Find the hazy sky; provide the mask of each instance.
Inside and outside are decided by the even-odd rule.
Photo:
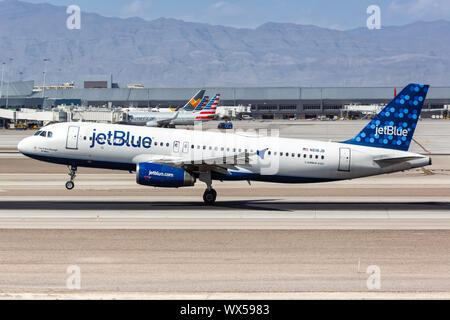
[[[79,5],[82,11],[95,12],[105,16],[128,17],[135,16],[150,20],[161,17],[181,19],[186,21],[201,22],[238,27],[256,27],[267,22],[289,22],[301,24],[310,24],[337,29],[348,29],[365,26],[368,15],[365,11],[369,5],[378,5],[381,9],[381,20],[382,26],[401,25],[421,20],[429,21],[440,19],[450,20],[450,0],[224,0],[124,0],[25,0],[34,3],[48,3],[65,6],[73,4]]]

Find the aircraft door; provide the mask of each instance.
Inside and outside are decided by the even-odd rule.
[[[76,150],[78,149],[78,145],[79,127],[77,126],[69,126],[67,135],[66,144],[66,149],[71,149]]]
[[[339,164],[338,171],[350,171],[351,155],[351,149],[347,148],[340,148],[339,153]]]

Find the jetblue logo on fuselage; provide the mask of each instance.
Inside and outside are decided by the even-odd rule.
[[[383,127],[376,127],[375,130],[375,134],[380,135],[400,136],[402,136],[406,137],[408,134],[408,130],[400,127],[401,128],[399,128],[395,126],[387,126]]]
[[[109,131],[106,133],[97,133],[95,128],[92,135],[90,148],[94,147],[96,143],[99,145],[121,146],[136,148],[142,147],[148,149],[151,147],[152,141],[151,137],[144,137],[132,135],[129,131],[123,131],[117,130],[113,131]]]

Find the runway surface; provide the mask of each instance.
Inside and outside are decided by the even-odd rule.
[[[2,292],[66,292],[67,267],[77,265],[81,271],[81,291],[152,292],[312,292],[370,292],[367,287],[367,266],[377,265],[381,272],[381,289],[374,291],[393,292],[450,292],[448,269],[450,263],[448,231],[438,230],[373,230],[369,232],[359,230],[120,230],[17,230],[2,230],[0,234],[0,287]]]
[[[68,170],[63,166],[52,165],[25,158],[11,149],[15,142],[0,134],[0,223],[0,299],[19,298],[108,298],[192,299],[237,298],[245,299],[334,298],[433,298],[450,299],[450,158],[447,154],[449,131],[440,121],[435,133],[426,124],[421,141],[434,152],[432,165],[427,171],[417,170],[348,181],[308,185],[292,185],[238,182],[215,183],[214,187],[219,192],[217,205],[213,207],[204,206],[201,199],[204,187],[201,183],[189,188],[161,189],[136,185],[134,174],[113,171],[80,168],[74,191],[64,190]],[[81,273],[81,290],[69,290],[66,286],[68,266],[79,266]],[[321,137],[349,131],[351,122],[342,127],[333,122],[326,125],[310,125],[314,132],[327,128]],[[367,268],[374,265],[380,268],[380,289],[371,290],[367,286]],[[287,136],[307,133],[306,126],[284,126],[281,131]]]

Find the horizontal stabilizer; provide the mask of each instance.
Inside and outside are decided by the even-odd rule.
[[[382,156],[384,157],[375,158],[374,161],[380,164],[389,165],[400,163],[412,160],[421,159],[424,157],[418,156],[402,156],[398,157],[394,156],[395,157],[387,156]]]

